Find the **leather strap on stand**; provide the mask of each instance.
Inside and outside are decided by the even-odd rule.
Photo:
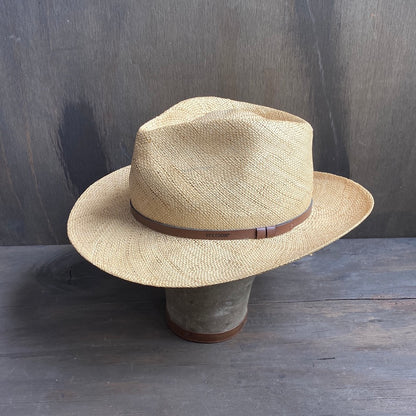
[[[306,211],[305,211],[300,215],[288,221],[275,225],[249,229],[227,230],[205,230],[181,228],[158,222],[144,216],[135,209],[130,200],[131,212],[136,220],[146,226],[158,232],[174,236],[195,239],[223,240],[246,239],[258,239],[269,238],[286,233],[307,219],[312,211],[312,200]]]
[[[200,343],[215,343],[222,342],[232,337],[238,333],[242,329],[245,324],[247,320],[247,314],[241,323],[236,327],[228,331],[222,333],[206,334],[192,332],[182,328],[170,319],[170,315],[166,312],[167,323],[169,328],[178,336],[188,341]]]

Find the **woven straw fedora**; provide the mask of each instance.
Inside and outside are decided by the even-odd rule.
[[[68,235],[75,248],[84,258],[108,273],[133,282],[160,287],[199,287],[228,282],[255,275],[288,263],[322,248],[349,232],[368,216],[373,206],[373,199],[370,193],[360,185],[348,179],[328,173],[314,172],[312,157],[312,127],[299,117],[272,108],[215,97],[198,97],[182,101],[143,125],[138,131],[131,165],[107,175],[90,186],[75,203],[68,220]]]

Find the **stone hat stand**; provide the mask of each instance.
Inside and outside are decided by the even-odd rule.
[[[203,343],[215,343],[224,341],[236,335],[243,327],[247,318],[247,306],[252,286],[255,276],[240,280],[216,285],[197,288],[166,288],[166,313],[168,326],[174,333],[185,340]]]

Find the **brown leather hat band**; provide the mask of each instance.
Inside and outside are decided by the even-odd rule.
[[[139,213],[133,206],[130,200],[131,212],[136,220],[146,226],[158,232],[174,236],[195,239],[224,240],[245,239],[258,239],[269,238],[286,233],[307,219],[312,211],[312,200],[306,211],[305,211],[300,215],[288,221],[276,225],[249,229],[229,230],[205,230],[181,228],[158,222],[148,218]]]

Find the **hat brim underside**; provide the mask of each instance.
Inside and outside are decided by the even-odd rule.
[[[129,197],[129,179],[130,165],[104,177],[93,184],[84,192],[73,207],[68,222],[68,235],[72,244],[83,257],[102,270],[123,279],[141,284],[162,287],[199,287],[228,282],[255,275],[291,262],[315,251],[338,239],[354,228],[368,216],[373,206],[373,199],[370,193],[360,185],[348,179],[327,173],[314,172],[313,210],[309,218],[288,233],[268,239],[254,240],[197,240],[166,235],[152,230],[136,221],[130,212]]]

